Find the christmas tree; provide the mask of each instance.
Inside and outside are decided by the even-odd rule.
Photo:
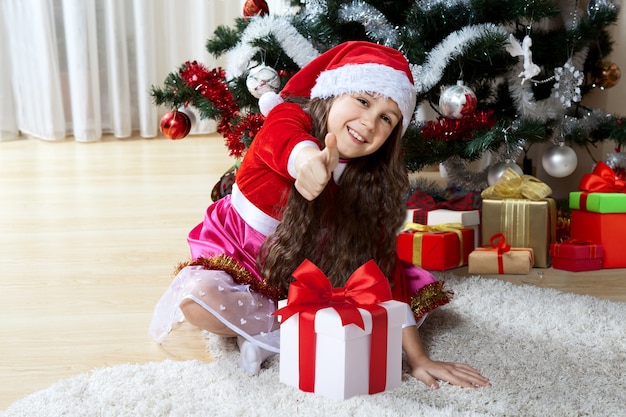
[[[416,171],[428,165],[443,163],[467,189],[482,190],[510,166],[520,170],[514,162],[534,144],[550,142],[554,145],[546,151],[544,169],[556,178],[569,175],[576,166],[576,155],[569,145],[585,147],[609,140],[620,146],[626,143],[626,128],[623,117],[581,105],[582,98],[592,90],[610,88],[618,82],[621,70],[608,59],[613,45],[606,29],[616,22],[620,6],[619,0],[560,0],[428,0],[406,1],[292,1],[293,14],[274,15],[263,0],[247,0],[242,17],[229,26],[218,27],[205,46],[214,57],[226,56],[226,68],[208,68],[197,62],[187,62],[168,76],[163,85],[152,89],[155,104],[168,106],[175,110],[164,117],[163,124],[183,115],[188,106],[196,107],[200,117],[218,121],[217,131],[224,136],[231,156],[240,158],[263,122],[258,100],[265,91],[278,91],[296,71],[320,53],[346,40],[367,40],[396,48],[403,52],[411,64],[418,100],[416,115],[404,138],[405,160],[408,171]],[[491,162],[482,172],[469,172],[466,165],[488,154]]]

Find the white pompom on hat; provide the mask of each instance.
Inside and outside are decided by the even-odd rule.
[[[267,115],[271,109],[285,98],[295,96],[313,98],[327,98],[349,93],[375,93],[396,102],[403,116],[403,133],[405,132],[412,118],[416,104],[416,91],[408,62],[402,53],[395,49],[366,41],[349,41],[332,48],[312,60],[291,78],[280,93],[265,93],[258,102],[263,114]]]

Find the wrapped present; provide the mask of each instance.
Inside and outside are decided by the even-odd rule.
[[[421,209],[407,209],[404,224],[411,223],[415,223],[426,224],[427,222],[427,211],[421,215],[416,212],[421,211],[423,210]]]
[[[397,246],[398,259],[409,262],[428,270],[443,271],[467,265],[469,253],[474,249],[474,230],[470,228],[465,228],[459,223],[444,224],[429,226],[416,223],[408,223],[403,231],[398,235]]]
[[[491,236],[501,233],[506,236],[508,244],[515,248],[533,248],[535,266],[543,268],[549,267],[551,263],[550,254],[550,245],[556,242],[556,203],[554,199],[548,197],[552,192],[549,186],[529,175],[520,175],[509,168],[504,172],[495,185],[484,190],[482,194],[483,200],[481,223],[482,236]]]
[[[480,195],[473,192],[469,192],[463,195],[451,198],[438,202],[430,195],[420,190],[414,190],[407,200],[406,205],[410,217],[407,222],[423,224],[427,224],[428,213],[433,210],[442,209],[465,211],[474,210],[480,208]]]
[[[401,384],[402,370],[402,326],[406,319],[407,305],[391,299],[391,290],[388,281],[373,260],[356,270],[347,281],[345,288],[332,288],[329,279],[314,265],[306,259],[293,274],[295,280],[290,286],[287,301],[281,300],[279,308],[274,314],[280,316],[281,325],[280,342],[280,381],[306,392],[311,392],[335,399],[345,399],[356,395],[373,394],[395,388]]]
[[[588,241],[582,241],[571,240],[561,243],[552,244],[550,249],[552,258],[553,268],[577,272],[594,270],[598,270],[602,268],[602,261],[604,253],[603,246],[592,243]]]
[[[626,267],[626,258],[623,254],[623,247],[622,240],[626,233],[626,191],[626,181],[619,179],[615,172],[605,163],[601,161],[595,165],[593,172],[584,175],[579,185],[579,191],[570,193],[570,206],[572,210],[570,223],[571,233],[571,238],[575,240],[594,242],[603,246],[604,254],[602,261],[602,268],[621,268]]]
[[[571,217],[571,238],[575,240],[584,241],[590,241],[603,246],[604,255],[602,261],[602,268],[622,268],[626,267],[626,257],[624,254],[624,249],[623,240],[626,235],[626,213],[597,213],[588,211],[576,210],[572,210]]]
[[[462,224],[464,228],[470,228],[474,230],[474,247],[480,247],[480,210],[459,210],[437,209],[429,212],[427,218],[427,225],[436,225],[450,223],[458,223]]]
[[[604,162],[600,161],[596,165],[592,173],[584,174],[579,185],[579,191],[570,193],[570,208],[585,211],[590,211],[600,213],[622,213],[626,212],[626,182],[617,178],[616,173]]]
[[[500,233],[490,237],[490,246],[485,246],[477,248],[469,254],[468,273],[475,274],[516,274],[525,275],[530,273],[534,263],[533,248],[514,248],[507,244],[504,235]]]
[[[599,192],[591,193],[577,191],[575,192],[570,192],[569,199],[571,209],[575,209],[600,213],[622,213],[626,212],[626,194],[620,193],[603,193]]]

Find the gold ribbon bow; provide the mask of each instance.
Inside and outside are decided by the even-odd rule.
[[[540,200],[545,198],[552,194],[552,190],[549,186],[538,179],[530,175],[520,175],[511,168],[507,168],[494,185],[489,187],[482,191],[481,196],[484,199],[521,199]]]
[[[459,267],[463,266],[464,258],[464,249],[463,236],[461,230],[465,227],[460,223],[446,223],[434,225],[425,225],[417,223],[408,223],[404,226],[404,230],[411,230],[417,232],[414,237],[413,246],[413,263],[421,267],[422,251],[422,237],[424,233],[435,232],[452,232],[457,234],[460,246]]]

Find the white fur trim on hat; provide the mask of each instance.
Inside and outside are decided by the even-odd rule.
[[[322,71],[317,79],[315,84],[311,90],[310,98],[325,98],[347,94],[363,92],[377,93],[386,98],[391,98],[398,105],[403,117],[403,133],[405,132],[412,118],[416,103],[416,90],[405,72],[381,64],[371,63],[362,64],[347,64],[331,70]]]

